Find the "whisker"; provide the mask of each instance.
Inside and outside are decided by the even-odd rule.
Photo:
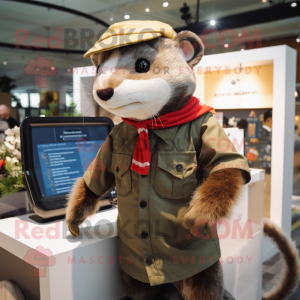
[[[79,98],[79,100],[89,99],[94,100],[94,98],[92,96],[91,99],[88,95],[87,97],[89,98]],[[78,101],[78,100],[77,99],[77,101]]]
[[[142,102],[144,105],[150,109],[150,111],[152,111],[154,117],[155,125],[157,128],[157,124],[155,116],[157,116],[157,114],[150,108],[152,107],[150,107],[146,104],[143,102]]]
[[[154,115],[153,114],[143,102],[139,101],[140,103],[144,105],[152,117],[151,116],[152,126],[152,130],[153,128],[153,119]],[[156,123],[155,119],[154,117],[154,120]]]
[[[149,109],[153,111],[152,112],[156,115],[154,116],[158,116],[157,117],[160,121],[162,126],[164,127],[162,122],[158,114],[154,112],[152,108],[145,103],[143,103],[147,106],[148,106]],[[156,125],[157,127],[157,122]]]
[[[132,98],[128,98],[139,102],[143,105],[144,105],[150,114],[151,118],[150,118],[152,122],[152,129],[153,127],[153,117],[155,122],[156,124],[156,121],[154,117],[156,116],[151,111],[151,109],[150,111],[146,104],[144,103],[140,100]]]
[[[157,124],[155,116],[157,116],[160,121],[163,127],[163,124],[160,118],[159,117],[152,108],[142,101],[134,98],[128,98],[134,100],[135,100],[139,102],[145,106],[146,108],[150,113],[150,116],[151,114],[153,118],[152,119],[151,117],[152,123],[152,129],[154,129],[153,124],[153,120],[154,118],[154,121],[157,128]]]
[[[75,92],[79,92],[82,90],[74,90],[64,89],[62,90]],[[82,91],[82,93],[93,95],[92,93]]]
[[[93,100],[95,99],[87,98],[85,99],[73,100],[74,103],[79,103],[81,101]]]
[[[83,89],[75,88],[66,88],[66,90],[72,90],[70,91],[77,90],[79,91]]]
[[[130,94],[142,92],[151,91],[149,90],[142,90],[144,91],[139,91],[128,93],[126,94]]]
[[[93,104],[89,106],[87,110],[86,110],[84,115],[83,116],[83,127],[85,127],[84,123],[84,119],[85,115],[90,108],[95,104],[93,102]]]
[[[80,84],[90,89],[91,91],[92,89],[92,88],[82,83],[76,83],[76,84]],[[74,85],[75,83],[70,83]]]

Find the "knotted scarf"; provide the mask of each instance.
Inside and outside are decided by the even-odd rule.
[[[136,127],[139,135],[135,148],[131,166],[130,169],[142,175],[148,175],[149,170],[151,161],[151,154],[149,145],[148,134],[148,129],[160,129],[177,126],[183,124],[187,123],[196,119],[202,115],[208,112],[213,110],[212,107],[208,106],[204,104],[200,104],[200,100],[196,97],[192,97],[185,106],[181,109],[177,111],[168,113],[163,115],[158,118],[142,121],[138,121],[131,119],[126,118],[122,118],[123,121]]]

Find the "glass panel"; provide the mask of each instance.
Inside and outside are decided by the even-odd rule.
[[[73,93],[66,93],[66,107],[70,107],[71,105],[71,103],[73,99]]]
[[[31,108],[30,111],[30,116],[38,116],[36,117],[40,116],[40,110],[36,108]]]
[[[294,175],[293,194],[295,196],[300,196],[300,114],[299,114],[295,116],[295,118],[294,145]]]
[[[23,123],[21,122],[25,119],[26,115],[26,112],[24,108],[19,108],[18,110],[20,119],[20,123]]]
[[[30,107],[37,108],[41,107],[40,106],[40,94],[38,93],[30,93]]]
[[[225,131],[230,137],[239,153],[244,147],[244,155],[248,160],[250,168],[257,169],[265,169],[264,204],[264,217],[269,218],[270,216],[270,210],[271,200],[270,196],[271,186],[271,167],[272,123],[272,109],[266,109],[240,109],[217,111],[219,112],[223,112],[223,127]],[[239,132],[238,130],[243,131],[243,135],[238,136]]]
[[[265,169],[264,196],[264,217],[270,218],[271,197],[270,199],[271,183],[272,134],[272,117],[273,95],[273,61],[259,61],[259,64],[252,62],[245,64],[226,66],[222,66],[220,71],[207,69],[204,74],[205,90],[204,98],[205,104],[214,107],[218,114],[218,120],[232,140],[235,140],[234,145],[240,153],[244,147],[244,155],[248,160],[251,169]],[[238,127],[241,131],[236,131]]]
[[[29,100],[28,93],[15,93],[14,95],[21,100],[20,101],[20,102],[23,108],[27,108],[29,105]]]

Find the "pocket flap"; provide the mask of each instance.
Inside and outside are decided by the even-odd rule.
[[[188,151],[184,152],[159,152],[158,155],[158,168],[162,169],[168,172],[174,176],[183,179],[193,173],[197,167],[196,155],[196,151]]]
[[[125,173],[129,170],[131,165],[132,159],[131,155],[119,154],[112,154],[112,165],[111,167],[115,175],[122,177],[124,173]]]

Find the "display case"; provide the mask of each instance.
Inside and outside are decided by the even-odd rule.
[[[291,212],[293,169],[295,98],[296,66],[296,50],[284,45],[272,47],[204,56],[199,65],[194,67],[197,83],[195,94],[203,103],[213,106],[223,127],[228,128],[236,127],[244,129],[245,137],[245,155],[248,159],[251,168],[263,168],[266,172],[264,188],[264,215],[273,221],[284,230],[289,236],[291,232]],[[276,253],[277,249],[269,240],[265,238],[263,250],[263,259],[266,260]]]

